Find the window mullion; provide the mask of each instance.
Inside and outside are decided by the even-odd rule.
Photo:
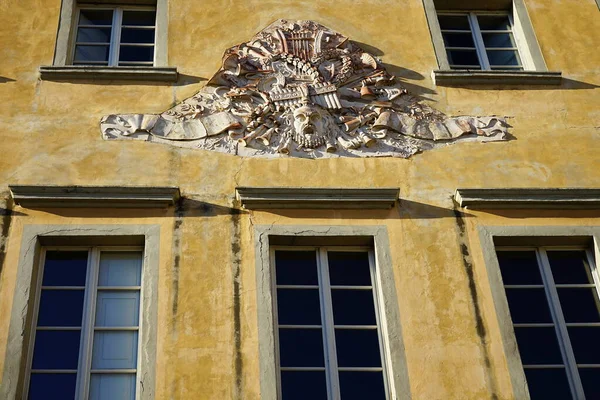
[[[572,393],[576,400],[584,400],[585,398],[582,384],[578,374],[576,361],[570,341],[563,313],[561,308],[557,290],[554,281],[552,274],[548,257],[545,249],[541,248],[537,253],[543,280],[544,282],[552,316],[555,323],[555,327],[559,340],[559,344],[563,357],[568,378]]]
[[[335,343],[335,331],[332,307],[331,290],[329,275],[327,256],[327,252],[325,248],[319,249],[318,265],[320,285],[321,289],[320,294],[321,299],[323,335],[325,342],[325,355],[326,377],[328,388],[328,396],[330,400],[340,400],[339,380],[337,363],[337,359]]]
[[[476,49],[481,65],[481,70],[489,70],[491,69],[490,65],[485,48],[485,46],[476,15],[475,13],[469,13],[468,18],[471,28],[472,34],[474,41]]]
[[[122,19],[122,7],[115,8],[113,15],[113,27],[111,37],[111,41],[109,59],[109,66],[118,66],[119,54],[120,48]]]

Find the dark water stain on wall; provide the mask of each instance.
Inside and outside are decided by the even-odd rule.
[[[234,394],[234,399],[243,399],[242,375],[243,363],[241,345],[241,309],[240,288],[241,284],[240,280],[241,268],[241,232],[240,221],[241,215],[238,213],[231,213],[232,230],[231,243],[231,257],[233,284],[233,318],[234,358],[234,375],[235,379]]]
[[[180,273],[181,251],[181,244],[182,228],[184,216],[184,211],[180,202],[175,211],[175,218],[173,226],[173,235],[172,252],[173,256],[172,273],[172,316],[171,314],[172,322],[171,326],[173,338],[176,339],[177,335],[177,316],[179,304],[179,283]]]
[[[3,202],[8,208],[0,207],[0,279],[2,276],[8,243],[8,237],[11,223],[12,219],[12,211],[9,207],[11,201],[10,198],[6,198]]]

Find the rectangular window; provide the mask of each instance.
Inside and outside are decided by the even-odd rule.
[[[543,399],[600,399],[600,302],[598,292],[600,282],[591,251],[583,248],[536,247],[523,248],[497,247],[497,256],[520,355],[532,400]]]
[[[48,248],[43,251],[39,276],[31,339],[31,348],[24,399],[65,399],[84,398],[92,400],[136,400],[136,387],[138,368],[138,345],[139,341],[142,274],[142,249],[138,248]]]
[[[297,399],[387,399],[389,395],[385,366],[375,273],[374,256],[372,250],[367,248],[313,247],[274,247],[270,255],[275,271],[274,311],[278,350],[277,361],[280,397],[284,400]]]
[[[78,9],[72,58],[74,65],[125,66],[153,66],[155,55],[156,8],[152,7],[82,7]]]
[[[451,69],[509,70],[514,71],[523,71],[523,66],[513,32],[513,24],[512,17],[509,13],[461,12],[438,12],[438,19],[449,65]]]

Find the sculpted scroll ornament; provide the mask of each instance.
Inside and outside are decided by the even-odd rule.
[[[506,139],[508,125],[502,117],[449,117],[420,102],[408,93],[397,80],[384,69],[379,60],[343,36],[313,21],[293,21],[279,20],[262,31],[249,41],[226,51],[221,68],[198,93],[160,115],[138,114],[105,116],[100,123],[104,139],[137,139],[248,156],[293,156],[309,158],[340,156],[360,157],[391,156],[407,158],[420,151],[460,140],[495,141]]]

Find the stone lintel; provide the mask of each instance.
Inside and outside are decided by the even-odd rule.
[[[472,70],[435,70],[433,73],[433,78],[436,85],[441,86],[465,86],[478,84],[519,85],[560,85],[562,80],[562,73],[549,71],[494,71]]]
[[[14,203],[26,208],[48,208],[52,207],[69,208],[165,208],[174,204],[180,196],[179,188],[175,187],[122,187],[100,186],[55,186],[33,185],[9,185]]]
[[[600,189],[596,188],[591,189],[577,188],[553,188],[541,189],[519,188],[508,188],[504,189],[456,189],[455,199],[461,207],[466,207],[474,209],[521,209],[525,208],[529,209],[533,208],[540,209],[596,209],[600,208]]]
[[[282,188],[236,187],[237,197],[246,209],[390,209],[399,198],[399,188]]]
[[[70,66],[39,66],[40,75],[42,80],[64,81],[75,80],[123,80],[176,82],[178,78],[177,67],[171,67],[133,66],[113,66],[115,67],[101,66],[74,65]]]

